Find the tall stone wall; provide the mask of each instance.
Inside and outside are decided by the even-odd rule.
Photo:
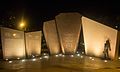
[[[30,57],[34,55],[35,56],[40,56],[41,54],[41,42],[42,32],[40,31],[34,31],[36,32],[31,32],[25,33],[26,39],[26,51],[28,56]]]
[[[60,43],[62,50],[63,53],[66,54],[74,54],[76,51],[78,44],[80,34],[81,26],[81,15],[78,13],[61,13],[55,17],[58,31],[59,39],[60,39]]]
[[[85,17],[82,17],[82,23],[83,31],[85,46],[85,51],[87,55],[90,55],[100,57],[104,57],[104,48],[106,40],[109,39],[111,50],[112,51],[108,50],[110,51],[108,52],[111,59],[114,59],[115,55],[116,47],[117,34],[117,30],[116,30],[112,28],[102,24],[98,22],[92,20]]]
[[[1,27],[1,37],[2,43],[3,57],[4,59],[9,58],[21,58],[25,57],[25,49],[24,36],[24,32],[22,31],[20,31],[12,29]]]
[[[51,54],[56,54],[60,53],[60,47],[59,40],[56,27],[55,20],[52,20],[44,22],[43,29],[44,35],[46,40],[47,46],[49,49]]]

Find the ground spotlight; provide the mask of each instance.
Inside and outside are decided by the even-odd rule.
[[[42,59],[42,57],[39,58]]]
[[[36,61],[35,57],[33,60],[32,58],[32,61]]]
[[[22,62],[25,62],[25,59],[22,59]]]
[[[59,56],[62,56],[62,54],[59,54]]]
[[[21,58],[16,58],[19,60]]]
[[[117,58],[120,60],[120,57]]]
[[[33,58],[36,56],[32,55]]]
[[[65,57],[65,55],[62,55],[62,57]]]
[[[83,56],[79,56],[82,58],[83,58]]]
[[[12,63],[12,61],[9,61],[9,63]]]
[[[92,60],[94,60],[93,57]]]
[[[74,55],[70,55],[70,57],[74,57]]]
[[[58,57],[58,55],[55,55],[55,57]]]
[[[106,60],[104,60],[104,62],[109,62]]]
[[[44,56],[44,58],[48,59],[50,57],[48,56]]]
[[[43,53],[43,55],[47,55],[47,53]]]
[[[84,52],[81,53],[84,54]]]
[[[92,59],[92,57],[89,57],[89,59]]]
[[[78,51],[75,53],[80,53]]]
[[[80,56],[80,54],[77,54],[77,56]]]
[[[8,59],[4,59],[7,61],[8,61]]]

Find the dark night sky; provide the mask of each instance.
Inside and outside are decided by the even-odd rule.
[[[115,28],[116,25],[119,25],[120,21],[119,3],[118,5],[117,2],[108,0],[93,0],[95,1],[87,0],[32,0],[34,1],[28,0],[0,0],[0,23],[1,25],[9,27],[11,25],[7,25],[11,23],[12,27],[16,27],[15,26],[20,19],[23,14],[24,14],[25,19],[27,20],[31,30],[37,30],[42,29],[42,25],[44,21],[52,19],[58,14],[62,12],[78,12],[83,15],[92,19],[96,20],[100,22],[108,25],[114,28]],[[15,19],[11,20],[8,19],[11,17],[15,17]]]

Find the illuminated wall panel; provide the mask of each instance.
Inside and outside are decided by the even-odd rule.
[[[97,22],[92,20],[85,17],[82,17],[82,21],[83,31],[84,36],[85,48],[86,54],[89,55],[100,57],[103,57],[104,45],[105,41],[109,38],[111,47],[111,51],[109,51],[110,58],[112,58],[113,59],[115,55],[116,45],[117,34],[117,30],[114,29],[109,27]]]
[[[4,60],[6,58],[10,58],[23,57],[25,56],[25,51],[24,38],[24,32],[23,31],[19,31],[7,28],[3,28],[2,26],[1,31],[1,37],[2,41],[3,55]]]
[[[62,47],[62,52],[66,54],[71,54],[75,53],[77,48],[80,34],[81,24],[81,17],[79,13],[62,13],[56,16],[56,21],[59,35],[60,39],[61,49]]]
[[[55,20],[51,20],[51,21],[44,22],[44,24],[43,28],[44,34],[48,48],[49,48],[51,54],[58,54],[60,51],[60,47],[57,33],[56,27]]]
[[[42,32],[40,31],[34,31],[36,32],[31,32],[25,33],[26,39],[26,51],[28,56],[32,56],[32,55],[36,56],[40,56],[41,52],[41,40]]]

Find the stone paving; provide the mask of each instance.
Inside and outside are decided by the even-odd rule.
[[[66,55],[58,54],[60,55],[48,56],[50,55],[45,55],[41,57],[30,59],[12,60],[14,61],[0,61],[0,72],[120,72],[120,60],[113,61],[111,60],[104,60],[99,58],[91,57],[83,55],[78,54],[74,55]]]

